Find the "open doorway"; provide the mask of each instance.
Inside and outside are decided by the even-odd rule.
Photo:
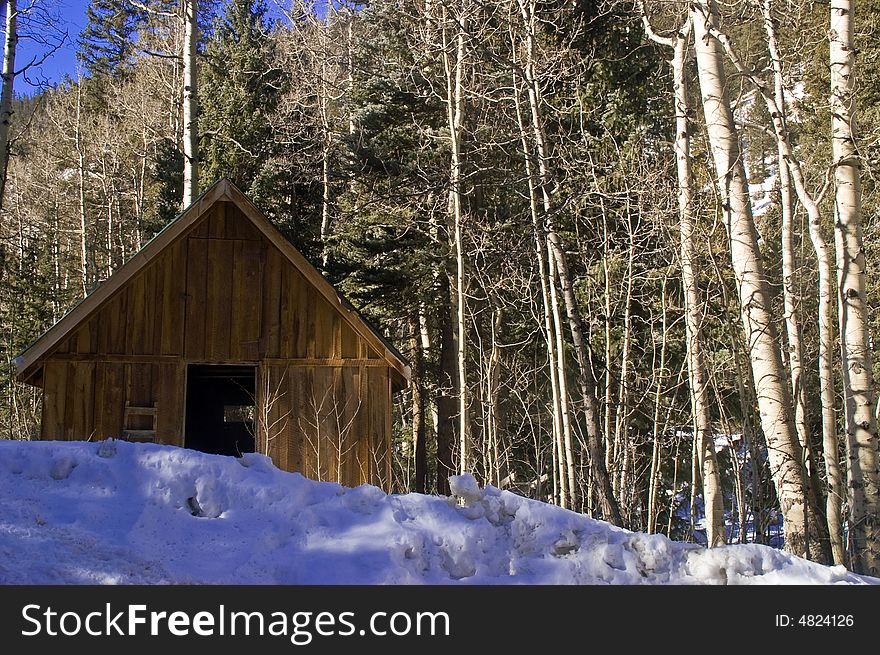
[[[235,456],[255,451],[255,414],[256,366],[189,365],[187,379],[185,447],[208,453]]]

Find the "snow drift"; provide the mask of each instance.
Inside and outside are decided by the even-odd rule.
[[[490,487],[480,488],[471,476],[452,477],[453,496],[387,495],[374,486],[348,488],[277,470],[268,458],[252,453],[238,459],[171,447],[113,441],[98,442],[0,442],[0,584],[106,583],[351,584],[862,584],[880,582],[849,573],[842,567],[820,566],[765,546],[749,545],[712,549],[671,541],[662,536],[630,532],[587,517]]]

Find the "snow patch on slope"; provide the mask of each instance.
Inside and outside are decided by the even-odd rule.
[[[279,471],[267,457],[252,453],[236,459],[165,446],[109,441],[100,443],[0,441],[0,584],[72,583],[467,584],[862,584],[880,581],[853,575],[841,567],[823,567],[761,545],[733,546],[709,550],[695,545],[672,542],[663,536],[633,533],[587,517],[491,487],[481,488],[470,474],[451,478],[452,496],[389,495],[370,485],[351,488],[308,480],[301,475]]]

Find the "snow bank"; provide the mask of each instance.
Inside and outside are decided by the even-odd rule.
[[[490,487],[481,489],[470,475],[452,477],[453,496],[389,495],[368,484],[352,489],[277,470],[266,456],[251,454],[235,459],[170,447],[110,441],[98,443],[0,441],[0,584],[64,583],[475,584],[853,584],[880,583],[848,573],[844,568],[819,566],[768,547],[749,545],[707,550],[694,545],[673,542],[662,536],[629,532],[583,516]]]

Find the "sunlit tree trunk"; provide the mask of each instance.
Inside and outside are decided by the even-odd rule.
[[[17,0],[7,0],[2,4],[5,4],[5,35],[2,77],[2,94],[0,94],[0,210],[3,206],[9,161],[9,130],[11,122],[15,72],[15,61],[18,38],[17,27]]]
[[[767,442],[769,462],[784,519],[785,549],[799,556],[821,558],[824,548],[816,533],[815,516],[810,517],[801,449],[793,423],[793,406],[778,345],[768,282],[764,269],[751,207],[742,155],[728,95],[721,47],[709,27],[717,27],[717,10],[713,0],[703,0],[691,5],[699,79],[707,132],[712,152],[724,219],[727,227],[734,275],[739,293],[742,321],[752,367],[753,379],[764,434]]]
[[[457,14],[448,21],[455,24],[454,57],[450,56],[451,43],[448,37],[447,20],[444,20],[442,32],[443,44],[443,63],[446,80],[446,97],[447,119],[450,135],[450,165],[449,224],[456,261],[454,280],[455,289],[454,310],[456,326],[457,385],[458,407],[458,469],[460,474],[470,469],[470,440],[467,380],[467,344],[465,280],[462,224],[464,219],[463,184],[463,156],[462,149],[464,106],[464,77],[468,24],[465,5],[457,7]],[[444,5],[443,14],[445,19],[449,19],[447,9]]]
[[[550,255],[555,265],[578,366],[578,385],[585,414],[587,445],[589,451],[592,476],[605,520],[618,524],[622,523],[621,513],[605,466],[599,420],[599,405],[596,395],[595,382],[584,333],[580,309],[575,296],[566,254],[552,213],[545,204],[544,226]],[[538,167],[542,193],[546,203],[550,202],[549,173],[547,165],[547,140],[541,113],[541,91],[532,66],[525,65],[526,86],[532,122],[532,129],[538,155]],[[533,0],[519,0],[520,9],[527,38],[527,50],[534,53],[535,41],[535,9]],[[527,64],[534,61],[534,54],[528,57]],[[570,444],[566,444],[566,451],[571,452]]]
[[[723,495],[709,408],[707,375],[702,352],[702,318],[704,304],[699,295],[696,272],[697,251],[694,234],[696,223],[694,211],[688,116],[690,110],[685,67],[690,33],[690,20],[683,34],[676,39],[672,61],[676,124],[675,149],[679,192],[680,250],[683,286],[685,290],[685,319],[689,383],[695,442],[699,452],[708,544],[712,546],[724,545],[725,541]]]
[[[544,324],[544,335],[548,350],[548,368],[551,385],[551,398],[552,402],[551,419],[554,460],[554,480],[557,480],[557,491],[554,495],[558,497],[558,478],[560,446],[563,442],[562,412],[567,410],[567,402],[564,410],[559,387],[559,360],[556,353],[558,308],[554,313],[551,297],[552,273],[548,270],[550,259],[543,226],[540,217],[539,203],[537,195],[540,184],[531,156],[528,133],[523,114],[519,91],[519,80],[514,73],[513,86],[513,97],[518,123],[524,163],[529,192],[529,204],[533,227],[535,251],[541,288],[541,293]],[[565,502],[559,497],[560,505]]]
[[[183,145],[184,162],[182,207],[188,207],[199,194],[199,175],[197,111],[197,55],[198,31],[197,17],[198,13],[198,0],[181,0],[183,4],[184,23],[183,66]]]
[[[673,48],[672,65],[676,129],[674,143],[678,188],[679,227],[682,283],[685,291],[685,317],[687,360],[694,440],[697,449],[702,483],[708,546],[719,546],[726,542],[722,485],[712,429],[708,395],[709,385],[702,349],[702,321],[705,303],[700,298],[696,275],[697,247],[695,240],[696,217],[694,207],[689,130],[690,103],[688,93],[686,66],[692,29],[690,16],[674,38],[661,37],[654,32],[643,7],[640,6],[646,33],[653,41]]]
[[[787,167],[791,183],[808,216],[808,230],[817,260],[818,276],[818,316],[819,342],[818,365],[822,411],[823,447],[827,482],[826,517],[832,557],[836,564],[844,561],[841,521],[841,506],[844,494],[842,475],[838,460],[838,443],[835,410],[835,399],[833,373],[834,329],[832,316],[833,292],[833,273],[829,248],[823,234],[821,214],[815,197],[807,190],[805,179],[800,163],[791,146],[785,120],[781,60],[778,49],[775,24],[771,12],[770,0],[764,0],[764,24],[768,39],[768,50],[773,63],[774,77],[774,90],[770,90],[738,56],[726,34],[712,29],[728,58],[739,73],[752,80],[766,104],[776,138],[781,170]],[[810,502],[816,506],[815,513],[819,521],[816,494],[810,493]],[[816,491],[814,484],[808,490]]]
[[[843,483],[838,457],[838,444],[834,394],[833,362],[834,346],[834,329],[832,315],[833,291],[831,259],[826,241],[822,232],[821,215],[814,199],[807,191],[800,165],[791,150],[785,118],[784,80],[776,33],[776,24],[772,14],[772,0],[764,0],[763,6],[765,31],[768,39],[768,48],[774,71],[774,91],[775,107],[769,107],[777,137],[778,162],[780,178],[785,184],[783,188],[790,196],[789,175],[794,183],[795,190],[808,214],[808,229],[818,265],[818,307],[819,341],[818,366],[822,412],[823,449],[826,474],[826,517],[833,560],[835,564],[844,564],[841,510],[843,498]],[[798,422],[798,418],[805,422],[806,387],[792,362],[791,371],[793,388],[797,394],[798,411],[796,419],[801,444],[805,445],[806,428]],[[783,247],[789,254],[784,254],[784,261],[792,256],[793,244],[787,244],[784,236]],[[794,275],[793,266],[788,263],[789,279]],[[811,479],[812,488],[816,489],[819,480]],[[804,454],[810,464],[809,450]],[[783,193],[783,209],[787,200]]]
[[[88,263],[88,226],[85,187],[85,152],[83,144],[81,115],[82,111],[81,84],[76,86],[76,113],[74,131],[74,139],[77,156],[79,228],[80,236],[80,250],[81,286],[82,296],[84,297],[88,294],[89,278],[90,273]]]
[[[863,235],[860,173],[861,157],[856,145],[855,66],[855,49],[853,41],[855,0],[832,0],[830,10],[831,133],[835,188],[835,234],[837,257],[839,325],[848,461],[848,489],[850,533],[854,571],[875,576],[880,575],[880,458],[878,454],[878,434],[875,413],[876,391],[872,371],[872,357],[868,329],[868,310],[866,294],[866,265]]]

